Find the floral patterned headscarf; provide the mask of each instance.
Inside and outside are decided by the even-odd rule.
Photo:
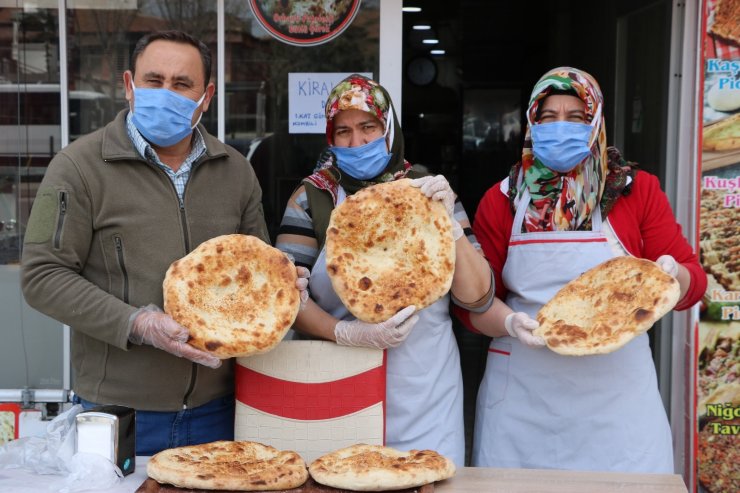
[[[594,208],[598,207],[604,190],[608,166],[605,125],[601,110],[603,98],[599,85],[593,77],[584,71],[569,67],[559,67],[549,71],[536,83],[531,95],[527,112],[528,122],[521,163],[512,179],[510,194],[514,207],[518,206],[525,187],[529,190],[531,201],[526,212],[524,226],[524,231],[582,230],[590,227],[590,219]],[[558,173],[548,168],[533,154],[530,130],[532,124],[536,124],[540,106],[553,91],[564,91],[571,92],[585,103],[587,122],[592,122],[594,116],[598,118],[593,127],[591,138],[591,153],[572,170],[566,173]]]
[[[336,204],[336,195],[339,184],[349,194],[372,184],[390,181],[405,177],[409,172],[411,165],[404,160],[404,139],[389,95],[385,89],[375,81],[361,75],[353,74],[342,81],[333,88],[327,100],[325,108],[327,143],[331,146],[333,142],[334,119],[339,112],[352,109],[367,112],[381,121],[384,131],[388,130],[387,139],[392,157],[384,170],[376,177],[369,180],[358,180],[341,171],[337,166],[334,154],[327,147],[321,154],[314,173],[304,180],[320,189],[330,191]]]

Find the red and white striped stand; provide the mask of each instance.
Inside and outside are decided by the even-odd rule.
[[[309,463],[321,455],[343,447],[359,443],[383,445],[385,432],[385,385],[386,381],[385,352],[373,349],[343,347],[327,341],[299,341],[285,340],[269,353],[236,359],[236,398],[235,439],[255,441],[281,449],[296,451]]]

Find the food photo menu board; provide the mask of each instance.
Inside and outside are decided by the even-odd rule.
[[[696,448],[696,484],[694,490],[700,493],[719,493],[740,492],[740,21],[740,0],[708,0],[704,3],[703,84],[703,103],[701,115],[701,189],[699,223],[699,246],[701,261],[708,278],[708,287],[701,305],[696,365]]]

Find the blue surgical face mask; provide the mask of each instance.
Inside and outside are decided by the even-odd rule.
[[[204,100],[205,92],[197,102],[172,91],[162,88],[136,88],[132,82],[132,88],[134,92],[134,100],[133,121],[137,129],[147,140],[160,147],[168,147],[180,142],[190,134],[200,120],[201,114],[195,124],[191,125],[192,118],[196,110]]]
[[[592,133],[596,123],[599,119],[601,107],[599,107],[591,124],[562,121],[530,125],[530,134],[532,141],[532,150],[535,157],[551,170],[561,173],[565,173],[570,171],[591,154],[590,142]]]
[[[377,139],[361,146],[353,147],[346,147],[330,146],[330,150],[333,152],[337,159],[337,166],[352,177],[361,180],[367,180],[378,176],[387,166],[392,156],[388,151],[386,141],[388,130],[393,123],[391,118],[389,118],[387,125],[385,134]]]

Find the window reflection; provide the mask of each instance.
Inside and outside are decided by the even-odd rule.
[[[122,82],[123,72],[130,68],[130,56],[136,42],[144,35],[152,31],[174,29],[183,30],[208,44],[213,54],[213,79],[216,74],[216,2],[204,0],[196,1],[139,0],[135,2],[95,2],[96,8],[69,9],[67,13],[69,29],[68,44],[70,99],[74,90],[96,95],[97,104],[89,104],[81,112],[78,119],[84,129],[91,127],[88,131],[101,127],[113,119],[116,112],[128,107]],[[209,109],[210,118],[204,122],[209,130],[215,134],[217,129],[216,104]],[[70,141],[76,136],[74,111],[70,108]]]
[[[63,385],[62,325],[33,310],[24,302],[20,288],[20,257],[23,232],[39,184],[51,157],[61,148],[58,17],[56,8],[40,8],[41,2],[24,8],[24,1],[18,1],[19,8],[0,8],[0,315],[2,319],[3,342],[0,346],[0,359],[4,367],[0,374],[0,389],[61,389]]]
[[[44,170],[54,153],[60,149],[60,102],[57,14],[56,9],[31,8],[25,9],[0,9],[0,37],[4,40],[0,45],[0,265],[18,265],[20,258],[20,246],[23,226],[30,210],[30,205]]]

